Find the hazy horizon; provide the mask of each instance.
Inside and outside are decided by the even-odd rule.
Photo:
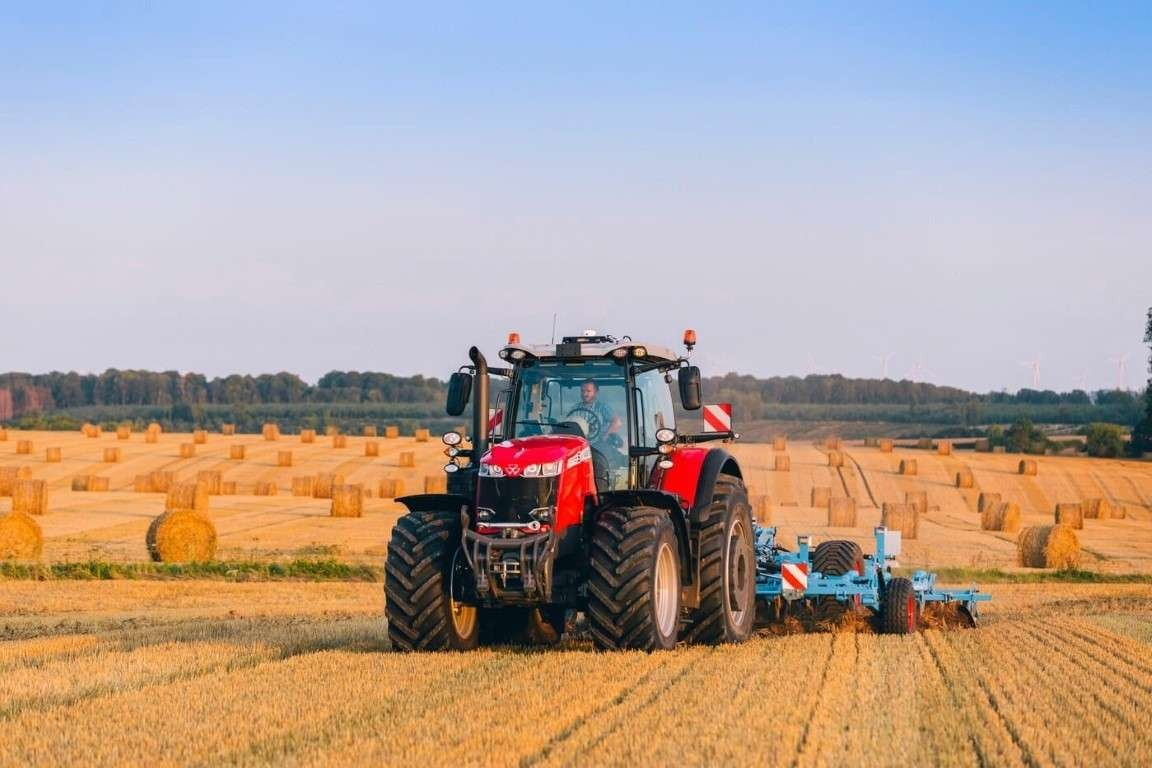
[[[476,6],[320,6],[208,3],[186,8],[125,5],[7,8],[0,15],[0,283],[0,371],[193,370],[209,376],[289,370],[312,382],[331,369],[447,376],[475,343],[493,357],[509,331],[546,342],[558,312],[558,336],[590,328],[678,347],[683,327],[696,328],[703,374],[804,375],[812,371],[878,379],[887,354],[891,379],[911,378],[983,392],[1031,387],[1038,355],[1041,389],[1110,389],[1118,384],[1118,357],[1127,356],[1126,388],[1139,389],[1148,375],[1143,333],[1152,285],[1152,9],[1140,4],[862,8],[851,4],[766,10],[757,4],[695,10],[686,5]]]

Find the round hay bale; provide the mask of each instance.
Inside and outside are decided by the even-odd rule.
[[[265,423],[262,427],[262,435],[265,441],[275,441],[279,439],[280,435],[280,431],[278,425],[274,423]]]
[[[333,487],[344,484],[345,479],[343,474],[325,472],[321,472],[316,475],[313,488],[313,498],[319,498],[332,499]]]
[[[96,438],[100,436],[101,432],[100,427],[90,423],[86,423],[82,425],[81,431],[84,436],[88,438]]]
[[[393,478],[384,478],[379,481],[378,490],[378,496],[382,499],[388,499],[397,497],[399,495],[396,491],[397,480]]]
[[[415,442],[421,443],[430,441],[430,430],[426,428],[417,428],[414,432]]]
[[[236,432],[236,425],[233,423],[222,423],[220,430],[221,434],[225,436],[234,436]]]
[[[183,459],[193,458],[196,453],[196,445],[193,443],[182,443],[179,447],[179,456]]]
[[[277,458],[277,465],[280,467],[289,467],[293,466],[293,456],[292,451],[278,451]]]
[[[1021,512],[1018,504],[1009,503],[999,503],[987,506],[981,514],[981,528],[984,530],[1014,533],[1020,529]]]
[[[992,447],[992,454],[1006,454],[1006,447],[1001,445]]]
[[[300,442],[306,444],[311,444],[315,443],[316,437],[316,430],[312,429],[303,429],[300,433]]]
[[[232,460],[244,460],[246,456],[246,445],[232,445],[229,449],[229,458]]]
[[[71,490],[78,492],[86,492],[89,490],[90,476],[86,475],[72,477]]]
[[[909,504],[899,504],[884,502],[882,509],[881,525],[887,529],[900,531],[903,539],[912,540],[918,538],[919,519],[920,515],[915,507]]]
[[[325,429],[325,436],[332,437],[340,434],[340,427],[333,425],[328,425]]]
[[[395,425],[390,425],[385,427],[385,435],[384,435],[386,439],[395,439],[399,437],[399,427]]]
[[[153,561],[179,563],[187,562],[204,562],[212,560],[216,554],[217,538],[216,529],[210,518],[203,511],[187,509],[174,509],[166,512],[153,520],[146,534],[146,544]]]
[[[193,430],[193,443],[199,445],[207,443],[208,434],[206,430],[201,429]]]
[[[876,438],[872,437],[865,437],[863,441],[863,447],[875,447],[877,442]]]
[[[436,475],[426,475],[424,482],[424,493],[428,494],[435,493],[447,493],[447,475],[444,473]]]
[[[338,434],[332,436],[332,447],[335,449],[342,449],[347,447],[347,436]]]
[[[110,488],[110,478],[105,476],[90,476],[88,484],[88,492],[107,492]]]
[[[771,501],[769,496],[765,494],[756,494],[751,496],[750,500],[754,519],[759,525],[764,526],[770,525],[772,521],[772,516]]]
[[[1021,530],[1017,541],[1018,561],[1021,566],[1035,568],[1073,569],[1080,565],[1080,545],[1074,529],[1063,525],[1027,527]]]
[[[990,440],[987,438],[979,438],[974,441],[974,450],[978,452],[990,452]]]
[[[367,457],[379,457],[379,442],[372,440],[374,441],[367,441],[364,445],[364,455]]]
[[[933,441],[929,438],[919,438],[917,441],[916,446],[918,449],[925,450],[931,450],[933,446]]]
[[[222,481],[220,489],[220,495],[232,496],[237,494],[237,481]]]
[[[828,508],[831,497],[831,488],[822,486],[814,486],[811,492],[811,506],[815,508]]]
[[[309,476],[297,476],[292,478],[291,494],[296,497],[312,497],[314,492],[315,477]]]
[[[154,421],[150,422],[146,429],[146,433],[151,433],[160,434],[162,431],[162,427],[160,423]]]
[[[878,442],[878,447],[881,453],[892,453],[894,449],[894,440],[886,438],[881,438]]]
[[[175,482],[175,472],[164,470],[155,470],[150,473],[152,486],[155,492],[167,494],[170,489]]]
[[[786,472],[790,471],[790,456],[785,455],[774,456],[774,469],[778,472]]]
[[[222,482],[223,482],[222,473],[220,470],[202,470],[197,473],[197,483],[203,485],[209,495],[220,495]]]
[[[62,460],[62,449],[59,447],[50,447],[46,449],[46,463],[60,463]]]
[[[937,451],[938,455],[949,456],[953,454],[953,443],[949,440],[939,440],[937,443]]]
[[[121,449],[117,447],[106,447],[103,451],[103,459],[104,463],[119,463],[121,460]]]
[[[144,440],[146,444],[154,444],[158,443],[159,432],[154,432],[150,431],[145,433]]]
[[[6,442],[8,439],[8,430],[5,428],[0,428],[0,442]]]
[[[926,491],[909,491],[905,493],[905,503],[914,507],[920,515],[926,514],[928,505],[928,495]]]
[[[913,459],[901,459],[899,466],[899,474],[910,476],[918,475],[918,469],[917,460]]]
[[[1084,517],[1081,505],[1077,503],[1057,503],[1055,511],[1055,523],[1058,525],[1064,525],[1077,530],[1083,529],[1084,525]]]
[[[256,482],[254,491],[254,495],[259,496],[278,496],[278,487],[275,481],[265,480],[261,480]]]
[[[842,467],[844,463],[844,458],[842,452],[838,450],[832,450],[827,453],[828,467]]]
[[[365,425],[362,429],[362,436],[367,437],[377,437],[377,427],[374,425]]]
[[[136,475],[133,485],[133,491],[137,493],[153,493],[152,475],[150,474],[144,474]]]
[[[1038,472],[1038,466],[1036,460],[1024,459],[1018,463],[1018,473],[1021,475],[1036,476]]]
[[[839,450],[842,448],[842,441],[839,437],[833,436],[828,436],[825,441],[825,449],[830,451]]]
[[[784,452],[787,448],[787,441],[785,437],[779,436],[774,436],[772,442],[774,452]]]
[[[330,517],[361,517],[363,513],[363,486],[359,484],[343,484],[332,487],[332,502],[330,510]]]
[[[405,480],[401,478],[394,479],[393,492],[393,498],[402,498],[405,494]]]
[[[12,511],[25,513],[31,515],[45,515],[48,510],[48,502],[47,483],[43,480],[21,479],[14,482],[12,497]]]
[[[132,433],[132,429],[131,425],[119,425],[116,429],[116,440],[129,440]]]
[[[978,498],[978,513],[982,514],[987,510],[995,507],[1001,503],[1001,493],[981,492]]]
[[[15,453],[19,455],[29,455],[33,453],[34,447],[33,441],[29,440],[17,440]]]
[[[22,512],[13,511],[6,514],[0,514],[0,560],[33,561],[41,557],[43,546],[43,534],[39,523],[30,516]]]
[[[1083,517],[1087,519],[1108,519],[1113,517],[1113,509],[1111,504],[1106,498],[1093,498],[1085,500],[1082,505],[1083,509]]]
[[[955,483],[957,488],[973,488],[975,482],[974,475],[971,469],[967,467],[964,467],[956,473]]]
[[[169,511],[174,510],[207,510],[209,506],[209,497],[207,485],[199,482],[178,482],[172,484],[168,490],[165,503],[165,509]]]
[[[828,511],[828,526],[835,527],[856,527],[857,521],[857,505],[855,499],[847,497],[838,497],[830,500]]]
[[[416,466],[415,457],[415,453],[412,451],[404,451],[399,454],[399,466],[402,468],[413,468]]]
[[[29,479],[31,476],[31,468],[27,466],[19,467],[0,467],[0,497],[7,497],[12,496],[14,484],[18,480]]]

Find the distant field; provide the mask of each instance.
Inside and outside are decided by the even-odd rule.
[[[434,434],[430,442],[349,436],[345,449],[333,448],[331,439],[320,435],[312,445],[288,434],[273,442],[256,435],[226,436],[210,433],[193,458],[180,459],[179,444],[191,442],[190,434],[164,434],[156,444],[146,444],[141,433],[120,441],[111,433],[92,439],[77,433],[8,431],[8,440],[0,443],[0,466],[25,466],[49,484],[49,513],[39,519],[46,538],[45,562],[107,561],[136,562],[148,560],[143,537],[151,519],[163,511],[164,495],[132,491],[136,476],[158,469],[174,470],[178,479],[194,479],[199,470],[220,470],[225,480],[236,481],[238,496],[212,496],[210,512],[220,535],[219,559],[286,560],[301,557],[327,557],[354,563],[381,564],[393,523],[404,510],[395,500],[367,499],[362,518],[331,518],[328,500],[290,496],[292,477],[334,471],[374,491],[385,477],[403,480],[407,493],[422,492],[425,476],[442,476],[443,448]],[[1152,573],[1152,463],[1072,457],[1036,457],[1040,468],[1035,478],[1016,474],[1017,456],[965,451],[942,457],[931,451],[898,448],[891,455],[848,442],[844,468],[828,468],[826,453],[807,442],[791,440],[786,453],[791,459],[791,472],[774,472],[771,445],[739,442],[730,447],[743,466],[749,490],[770,496],[773,519],[787,542],[798,533],[858,539],[868,552],[871,548],[871,528],[879,523],[882,503],[903,501],[906,491],[927,491],[929,508],[918,541],[906,541],[902,563],[910,566],[1015,567],[1015,535],[980,530],[975,500],[981,490],[994,491],[1022,507],[1024,525],[1051,523],[1055,504],[1102,496],[1127,512],[1124,520],[1088,520],[1079,535],[1085,550],[1085,568],[1107,572]],[[852,496],[858,504],[858,526],[851,529],[828,529],[825,510],[810,507],[812,487],[827,486],[833,497]],[[79,474],[108,477],[109,492],[71,491],[71,480]],[[956,489],[954,473],[964,465],[974,470],[975,488]],[[917,458],[920,474],[907,478],[895,473],[901,457]],[[253,496],[257,481],[275,482],[278,496]],[[122,461],[112,464],[102,462],[104,447],[121,447]],[[415,468],[398,467],[401,451],[415,451]],[[277,453],[292,450],[293,467],[277,467]],[[14,453],[19,440],[32,440],[34,448],[29,456]],[[372,439],[380,445],[379,457],[364,456],[364,443]],[[60,447],[62,462],[46,463],[45,449]],[[228,459],[233,444],[247,447],[244,460]],[[0,511],[8,509],[12,500],[0,498]]]

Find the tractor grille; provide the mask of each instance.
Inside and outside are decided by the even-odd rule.
[[[558,477],[536,478],[508,478],[480,477],[478,484],[478,508],[492,510],[492,515],[488,522],[501,523],[526,523],[531,522],[530,512],[535,509],[555,506]]]

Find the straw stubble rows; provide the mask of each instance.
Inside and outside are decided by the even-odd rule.
[[[156,585],[156,603],[172,609],[102,613],[97,587],[83,612],[69,608],[69,633],[58,634],[63,614],[45,603],[22,627],[23,636],[0,645],[0,763],[59,762],[105,764],[145,760],[150,763],[512,765],[635,764],[842,764],[848,762],[963,765],[1116,764],[1152,749],[1152,656],[1147,632],[1152,616],[1152,587],[999,587],[999,603],[981,629],[895,637],[853,633],[765,636],[736,647],[683,647],[671,653],[596,653],[578,640],[556,650],[493,649],[464,654],[399,654],[389,652],[379,613],[379,585],[235,585],[215,599],[212,584]],[[304,586],[315,604],[293,611],[287,594]]]

